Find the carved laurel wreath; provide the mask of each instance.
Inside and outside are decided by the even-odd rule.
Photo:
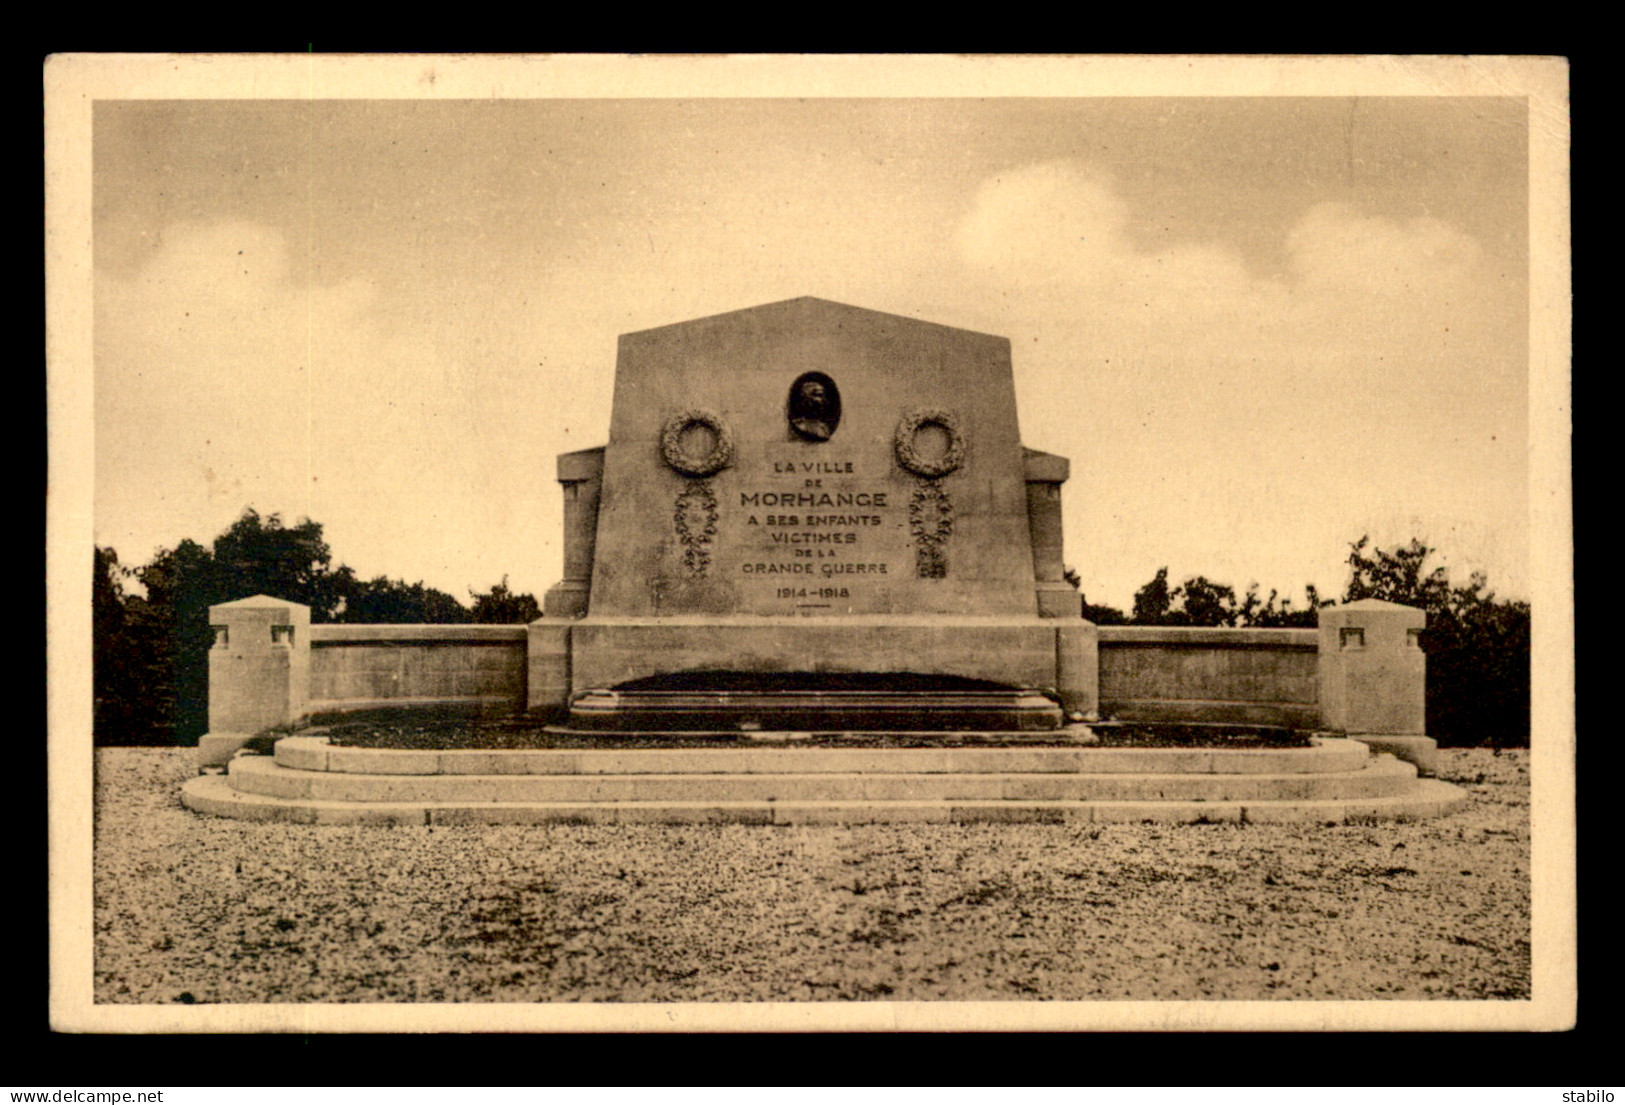
[[[730,466],[734,459],[734,441],[730,429],[718,414],[704,409],[691,409],[675,415],[665,423],[661,436],[661,450],[664,461],[675,470],[690,477],[707,477]],[[681,440],[683,432],[694,425],[705,426],[715,435],[716,443],[710,453],[696,459],[683,451]]]
[[[893,444],[897,461],[905,469],[917,475],[930,479],[938,478],[954,471],[962,465],[965,457],[965,444],[957,416],[948,410],[935,408],[916,408],[906,412],[895,429]],[[941,459],[933,462],[920,456],[914,445],[914,438],[919,429],[927,425],[936,425],[948,434],[948,450]]]

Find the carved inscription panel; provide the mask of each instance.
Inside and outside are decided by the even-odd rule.
[[[897,554],[897,535],[906,525],[906,502],[900,511],[894,486],[879,473],[867,472],[862,462],[821,451],[811,460],[804,449],[768,459],[755,480],[742,482],[731,505],[736,516],[725,523],[735,528],[740,556],[733,568],[743,589],[762,605],[811,614],[832,613],[869,606],[865,599],[875,585],[897,580],[908,566]]]

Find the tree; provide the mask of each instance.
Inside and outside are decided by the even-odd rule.
[[[1257,582],[1250,584],[1238,610],[1238,625],[1250,628],[1315,628],[1318,623],[1318,610],[1331,604],[1331,600],[1322,600],[1314,583],[1306,584],[1306,607],[1301,610],[1294,609],[1292,599],[1281,597],[1272,587],[1267,600],[1259,600]]]
[[[190,538],[157,553],[147,565],[134,569],[123,566],[112,548],[95,549],[93,598],[95,739],[98,744],[189,744],[206,731],[208,722],[208,667],[213,638],[208,609],[213,605],[261,594],[308,605],[313,622],[465,624],[471,613],[451,595],[425,586],[380,576],[364,584],[347,565],[335,564],[321,525],[307,519],[287,528],[276,513],[264,518],[250,507],[207,548]],[[472,593],[480,619],[489,622],[527,622],[541,615],[534,596],[510,591],[506,577],[488,593]],[[144,586],[145,596],[126,594],[123,581],[133,577]]]
[[[1175,593],[1179,601],[1181,624],[1208,627],[1232,627],[1237,623],[1238,611],[1234,590],[1228,586],[1212,582],[1200,575],[1185,582]]]
[[[135,574],[146,590],[145,600],[132,600],[127,605],[149,629],[136,643],[148,650],[147,659],[157,677],[142,693],[151,696],[158,732],[152,735],[163,738],[162,743],[192,744],[207,728],[208,652],[214,642],[208,614],[209,606],[255,592],[234,593],[231,580],[223,576],[211,552],[188,538],[171,550],[165,548]]]
[[[1063,579],[1079,592],[1082,608],[1082,617],[1095,625],[1119,625],[1128,624],[1128,619],[1122,611],[1113,607],[1091,604],[1081,590],[1081,574],[1074,568],[1069,566],[1064,568]]]
[[[288,529],[276,513],[264,518],[250,507],[208,549],[187,538],[172,549],[163,549],[135,574],[147,592],[145,599],[128,598],[124,604],[127,617],[140,631],[125,634],[126,668],[146,668],[150,681],[136,693],[147,698],[152,706],[147,739],[190,744],[208,728],[208,653],[214,642],[208,612],[212,605],[261,594],[309,605],[313,622],[331,622],[344,605],[344,593],[354,575],[347,569],[334,570],[321,525],[307,519]]]
[[[97,549],[95,566],[94,633],[95,738],[99,744],[191,744],[208,728],[208,655],[213,643],[209,607],[261,593],[311,606],[313,621],[331,621],[341,612],[354,585],[353,571],[334,567],[319,524],[306,520],[289,529],[277,514],[264,519],[250,507],[208,548],[189,538],[158,552],[148,564],[134,570],[121,566],[113,549]],[[132,576],[141,582],[145,596],[125,594],[121,581]]]
[[[465,624],[471,620],[468,611],[450,594],[425,586],[421,581],[413,584],[380,576],[367,583],[356,583],[349,588],[339,621],[355,624]]]
[[[307,519],[288,529],[276,513],[264,519],[250,507],[231,527],[214,541],[214,557],[223,581],[234,593],[231,599],[263,594],[310,606],[312,623],[333,622],[343,608],[347,589],[353,585],[353,573],[346,569],[332,570],[330,549],[323,539],[323,526]]]
[[[162,639],[156,634],[144,600],[124,594],[123,582],[131,572],[120,565],[115,549],[96,547],[93,593],[93,732],[98,745],[124,745],[153,743],[153,734],[166,731],[163,687],[171,680],[161,662]]]
[[[1442,608],[1448,600],[1449,592],[1448,572],[1443,566],[1424,572],[1428,557],[1435,551],[1416,539],[1391,553],[1375,547],[1368,554],[1369,534],[1352,544],[1348,563],[1352,572],[1344,595],[1344,602],[1373,598],[1421,608],[1430,611]]]
[[[1167,567],[1163,568],[1136,593],[1134,613],[1128,624],[1170,626],[1270,628],[1283,627],[1313,628],[1317,624],[1318,610],[1330,602],[1321,599],[1313,583],[1306,586],[1308,600],[1305,610],[1295,610],[1291,599],[1284,599],[1272,588],[1267,599],[1259,598],[1259,584],[1252,582],[1239,602],[1233,587],[1198,575],[1173,588],[1168,585]]]
[[[1472,573],[1466,586],[1451,586],[1447,567],[1428,568],[1427,561],[1434,551],[1417,538],[1394,552],[1369,547],[1368,536],[1350,545],[1350,577],[1344,599],[1377,598],[1425,609],[1429,620],[1419,642],[1427,657],[1426,696],[1426,730],[1441,745],[1489,744],[1498,747],[1527,744],[1530,737],[1530,606],[1525,602],[1496,600],[1483,573]]]
[[[93,611],[94,633],[99,644],[104,638],[112,639],[122,632],[125,624],[124,593],[121,580],[122,574],[116,550],[97,546],[95,550],[95,572],[93,584]]]
[[[470,595],[474,600],[472,619],[476,624],[526,624],[541,617],[541,608],[533,594],[527,593],[516,594],[509,589],[507,575],[487,593],[481,593],[470,590]]]
[[[1167,582],[1168,568],[1164,565],[1157,572],[1154,578],[1135,592],[1132,625],[1160,625],[1169,624],[1168,619],[1172,603],[1172,596]]]
[[[1321,599],[1316,584],[1310,583],[1305,586],[1307,605],[1311,612],[1316,612],[1325,607],[1335,605],[1335,599]],[[1318,619],[1318,612],[1315,617]]]
[[[1129,619],[1122,610],[1108,606],[1091,604],[1085,601],[1083,605],[1082,615],[1084,619],[1098,625],[1108,626],[1129,624]]]

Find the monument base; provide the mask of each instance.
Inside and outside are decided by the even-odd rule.
[[[556,584],[545,593],[543,603],[543,613],[546,618],[580,618],[587,613],[590,594],[590,587],[588,581],[574,580],[565,580]]]
[[[1028,822],[1071,824],[1125,822],[1362,824],[1376,818],[1438,817],[1467,801],[1467,792],[1442,782],[1418,779],[1415,768],[1349,740],[1320,740],[1306,748],[1238,750],[1059,747],[728,748],[491,750],[380,749],[334,746],[318,736],[278,740],[273,756],[237,756],[226,775],[201,775],[182,787],[183,804],[200,813],[253,820],[319,824],[399,825],[700,823],[785,824]]]
[[[768,728],[865,728],[1026,730],[1059,728],[1063,713],[1085,714],[1098,708],[1097,629],[1089,622],[1032,617],[919,616],[911,618],[861,615],[845,617],[754,617],[588,618],[563,624],[541,620],[531,625],[529,707],[534,713],[570,709],[572,717],[595,728],[661,729],[660,715],[693,718],[694,726],[735,728],[753,720]],[[634,721],[602,721],[621,713]]]
[[[1374,752],[1392,754],[1396,759],[1413,764],[1421,776],[1432,777],[1437,771],[1437,741],[1423,735],[1372,734],[1359,733],[1350,736],[1371,748]]]
[[[823,689],[728,689],[693,679],[694,689],[638,688],[589,692],[572,702],[569,714],[571,728],[601,731],[694,730],[842,732],[854,730],[905,731],[1057,731],[1063,724],[1062,712],[1057,701],[1039,692],[1005,688],[973,689],[893,690],[831,687]]]

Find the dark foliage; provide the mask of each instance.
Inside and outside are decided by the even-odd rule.
[[[1350,545],[1350,575],[1343,602],[1374,598],[1425,609],[1429,618],[1421,643],[1427,656],[1426,729],[1442,746],[1487,745],[1503,747],[1528,745],[1530,721],[1530,609],[1528,603],[1496,600],[1483,575],[1475,574],[1466,586],[1452,586],[1447,568],[1429,564],[1435,550],[1416,539],[1393,552],[1371,547],[1368,536]],[[1263,600],[1255,583],[1238,602],[1233,588],[1197,576],[1171,588],[1165,566],[1136,593],[1131,624],[1164,626],[1315,627],[1319,608],[1332,604],[1308,584],[1306,608],[1296,609],[1273,590]]]
[[[1530,606],[1525,602],[1497,600],[1482,573],[1474,573],[1466,586],[1452,587],[1446,567],[1427,567],[1434,550],[1417,539],[1392,552],[1369,547],[1368,536],[1351,545],[1351,574],[1344,601],[1373,598],[1425,608],[1429,621],[1420,641],[1427,658],[1426,729],[1442,746],[1489,745],[1496,747],[1527,746],[1530,738]]]
[[[436,589],[425,587],[421,581],[410,585],[402,581],[379,577],[367,583],[356,583],[348,590],[343,611],[337,621],[353,624],[466,624],[472,620],[469,611],[452,596]]]
[[[194,744],[207,727],[208,652],[213,642],[208,607],[261,593],[309,605],[313,622],[453,624],[529,623],[542,615],[534,595],[511,591],[506,576],[488,592],[471,592],[472,612],[443,591],[381,577],[362,583],[346,565],[334,566],[320,524],[306,520],[291,528],[249,510],[207,549],[190,539],[160,551],[145,567],[125,568],[112,548],[94,550],[94,725],[97,744]],[[1481,574],[1462,587],[1451,587],[1447,568],[1427,566],[1433,551],[1418,540],[1392,552],[1373,548],[1366,537],[1350,545],[1350,577],[1343,601],[1374,597],[1426,609],[1430,618],[1421,643],[1428,657],[1427,731],[1443,745],[1490,744],[1497,747],[1525,745],[1529,738],[1530,609],[1527,603],[1496,600]],[[1272,589],[1265,600],[1254,583],[1238,601],[1234,588],[1197,576],[1170,588],[1166,566],[1136,593],[1132,619],[1115,608],[1084,603],[1084,618],[1102,625],[1313,627],[1320,607],[1330,604],[1309,584],[1306,609],[1295,609]],[[124,581],[135,578],[143,585],[146,597],[125,594]],[[1077,573],[1068,569],[1067,580],[1078,587]]]
[[[118,655],[106,655],[107,685],[98,679],[98,695],[121,700],[103,710],[95,735],[98,743],[193,744],[207,729],[208,654],[213,642],[208,613],[210,605],[262,594],[310,605],[312,622],[332,621],[341,609],[352,576],[348,569],[331,570],[331,555],[319,524],[307,520],[292,528],[284,527],[278,514],[263,518],[250,508],[208,549],[189,539],[159,552],[149,564],[130,572],[144,586],[146,598],[124,598],[125,633],[110,640]],[[106,550],[106,563],[98,562],[98,577],[117,559],[112,550]],[[134,672],[141,672],[140,686],[128,686]],[[114,680],[127,684],[115,693]]]
[[[541,609],[533,594],[525,593],[515,593],[510,590],[506,574],[501,581],[487,593],[469,592],[474,603],[472,620],[478,624],[526,624],[541,617]]]
[[[207,727],[207,656],[214,640],[208,617],[208,606],[257,592],[231,593],[210,551],[187,539],[172,550],[163,550],[148,564],[132,573],[146,589],[145,600],[131,599],[126,606],[146,628],[146,666],[152,678],[141,690],[155,714],[152,731],[120,734],[112,743],[194,744]]]
[[[1129,618],[1118,608],[1088,603],[1086,596],[1081,594],[1081,575],[1076,569],[1069,566],[1064,569],[1064,578],[1075,590],[1079,590],[1082,601],[1082,618],[1096,625],[1121,625],[1128,624]]]
[[[355,579],[349,568],[332,569],[330,549],[322,538],[322,525],[306,520],[292,528],[285,528],[277,514],[263,519],[250,508],[223,534],[214,541],[214,583],[230,593],[216,602],[262,594],[310,606],[312,623],[337,621]]]
[[[250,508],[207,549],[191,539],[159,551],[147,565],[133,569],[121,565],[114,549],[97,548],[95,557],[93,674],[95,743],[102,745],[192,745],[207,729],[208,654],[213,644],[208,607],[260,594],[309,605],[313,623],[446,624],[529,621],[541,615],[534,596],[510,592],[505,578],[487,594],[477,594],[474,614],[444,591],[381,577],[362,583],[348,566],[334,564],[320,524],[307,520],[288,528],[276,514],[265,518]],[[138,579],[146,596],[125,594],[125,581]]]
[[[1271,628],[1313,628],[1317,623],[1317,610],[1329,602],[1321,599],[1313,583],[1306,586],[1308,602],[1305,609],[1294,609],[1291,599],[1281,599],[1278,592],[1272,588],[1267,599],[1260,599],[1257,583],[1249,585],[1247,592],[1239,601],[1232,587],[1196,575],[1174,589],[1168,586],[1168,569],[1164,567],[1135,594],[1134,614],[1127,624],[1161,626]]]
[[[115,550],[96,548],[93,602],[93,727],[99,744],[147,744],[152,734],[168,734],[175,707],[175,692],[167,664],[170,636],[146,599],[124,595],[123,581],[134,574],[120,565]]]
[[[1168,585],[1168,568],[1164,566],[1158,570],[1154,578],[1138,590],[1135,595],[1131,623],[1137,625],[1166,625],[1172,606],[1172,594]]]
[[[1272,588],[1266,601],[1258,598],[1258,584],[1251,584],[1240,605],[1238,624],[1246,627],[1267,628],[1315,628],[1318,624],[1318,610],[1332,604],[1332,600],[1322,599],[1315,584],[1305,584],[1306,604],[1303,609],[1294,609],[1291,598],[1280,599],[1277,591]]]

